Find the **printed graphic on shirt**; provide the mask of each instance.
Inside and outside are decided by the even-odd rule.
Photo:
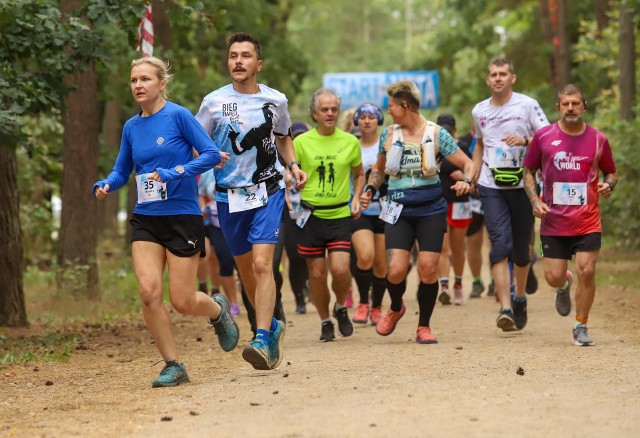
[[[555,154],[553,160],[554,165],[556,169],[561,170],[581,170],[581,161],[589,160],[589,157],[585,156],[575,156],[569,152],[562,151]]]
[[[275,168],[276,156],[276,146],[272,138],[273,123],[274,115],[270,108],[277,106],[271,102],[265,102],[262,107],[262,112],[264,116],[264,122],[258,126],[250,129],[239,142],[240,129],[234,129],[234,125],[238,125],[239,117],[236,104],[227,104],[223,104],[223,115],[225,112],[225,105],[228,107],[227,111],[229,115],[229,128],[228,137],[231,143],[232,148],[234,155],[241,155],[250,150],[256,147],[256,169],[252,176],[252,182],[263,181],[275,175],[277,172]]]

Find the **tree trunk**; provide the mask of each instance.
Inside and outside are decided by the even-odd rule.
[[[97,81],[94,67],[91,66],[84,71],[77,70],[75,74],[65,76],[65,82],[72,90],[65,98],[62,118],[64,129],[61,224],[58,246],[58,268],[57,283],[59,292],[69,292],[75,295],[97,300],[100,296],[96,255],[97,236],[96,199],[91,189],[98,176],[97,171],[99,151],[99,118],[97,90]],[[61,0],[62,13],[69,13],[77,9],[82,5],[76,0]]]
[[[571,77],[570,73],[571,69],[570,48],[569,41],[567,15],[567,0],[558,0],[558,25],[556,35],[557,35],[558,43],[556,51],[558,84],[557,89],[571,82]]]
[[[620,97],[620,115],[623,120],[630,120],[634,118],[633,108],[635,103],[635,95],[636,91],[635,78],[635,49],[634,16],[633,9],[629,4],[629,0],[621,0],[620,5],[619,30],[620,34],[620,77],[619,81]]]
[[[596,19],[597,27],[599,33],[601,36],[602,31],[608,27],[609,23],[610,0],[594,0],[594,14]]]
[[[172,49],[172,29],[165,9],[168,8],[168,1],[154,0],[152,4],[152,10],[154,33],[154,43],[158,43],[163,48],[165,52]],[[155,52],[155,47],[154,48],[154,54]]]
[[[19,214],[19,197],[17,181],[17,161],[15,149],[5,146],[0,146],[0,206],[0,230],[3,230],[0,234],[0,326],[24,326],[28,324],[27,320],[23,286],[23,252]]]

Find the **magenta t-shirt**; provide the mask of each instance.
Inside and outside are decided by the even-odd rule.
[[[542,199],[552,210],[542,218],[540,234],[552,236],[575,236],[602,231],[598,201],[597,185],[599,180],[599,169],[605,174],[616,172],[611,149],[607,139],[603,133],[588,125],[581,135],[569,135],[561,130],[557,123],[538,129],[532,140],[523,166],[531,169],[541,169],[543,184]]]

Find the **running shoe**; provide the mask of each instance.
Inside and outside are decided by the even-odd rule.
[[[160,374],[152,383],[152,388],[165,387],[171,387],[190,382],[185,365],[174,360],[170,361],[165,361],[165,365]]]
[[[472,286],[472,290],[470,294],[470,298],[479,298],[484,291],[485,287],[481,280],[475,280]]]
[[[265,342],[254,339],[244,347],[242,354],[243,359],[252,365],[254,369],[261,370],[267,370],[271,369],[270,348]]]
[[[395,329],[398,322],[404,315],[406,311],[406,308],[403,302],[401,311],[397,312],[389,309],[378,323],[376,326],[376,331],[379,335],[386,336],[392,334]]]
[[[512,304],[513,312],[514,319],[517,330],[522,330],[526,326],[528,318],[527,315],[527,302],[526,297],[524,301],[512,300]]]
[[[465,302],[464,295],[461,283],[460,285],[454,285],[454,293],[453,304],[456,305],[463,305]]]
[[[567,316],[571,313],[572,305],[570,291],[571,286],[573,282],[573,276],[571,271],[567,271],[566,276],[568,284],[566,288],[557,288],[555,298],[555,306],[558,313],[562,316]]]
[[[369,304],[361,303],[360,303],[357,308],[354,314],[353,321],[354,323],[365,324],[369,321],[368,320],[370,312],[370,308]]]
[[[238,304],[236,303],[231,303],[230,306],[230,312],[233,317],[238,317],[240,313],[240,309]]]
[[[284,322],[278,320],[276,330],[269,332],[269,347],[270,369],[274,369],[279,366],[282,360],[282,345],[286,329]]]
[[[449,293],[448,289],[443,289],[438,298],[442,305],[450,305],[451,303],[451,297]]]
[[[578,324],[573,330],[573,344],[577,346],[590,346],[594,345],[594,341],[592,339],[588,334],[588,327],[584,324]]]
[[[503,309],[500,313],[496,321],[497,326],[505,332],[509,332],[517,330],[513,313],[512,309]]]
[[[370,320],[372,325],[376,326],[381,319],[382,317],[382,312],[381,307],[372,307],[370,311]]]
[[[326,321],[322,323],[320,341],[323,342],[329,342],[335,340],[335,336],[334,325],[331,321]]]
[[[349,289],[345,303],[345,306],[348,308],[352,308],[354,303],[353,298],[353,292],[352,288],[349,288]]]
[[[233,350],[237,346],[239,338],[239,329],[237,324],[231,315],[229,303],[226,297],[221,294],[215,294],[212,298],[221,308],[221,313],[216,321],[209,319],[209,323],[213,328],[218,338],[220,345],[224,351],[228,352]]]
[[[430,327],[422,326],[418,326],[417,330],[416,339],[416,343],[421,344],[434,344],[438,342],[437,340],[433,335]]]
[[[349,318],[347,308],[337,309],[334,303],[333,314],[334,318],[337,320],[339,333],[344,337],[352,336],[354,328]]]

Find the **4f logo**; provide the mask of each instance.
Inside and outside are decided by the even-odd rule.
[[[555,140],[550,144],[553,146],[559,146],[562,142],[562,140]]]

